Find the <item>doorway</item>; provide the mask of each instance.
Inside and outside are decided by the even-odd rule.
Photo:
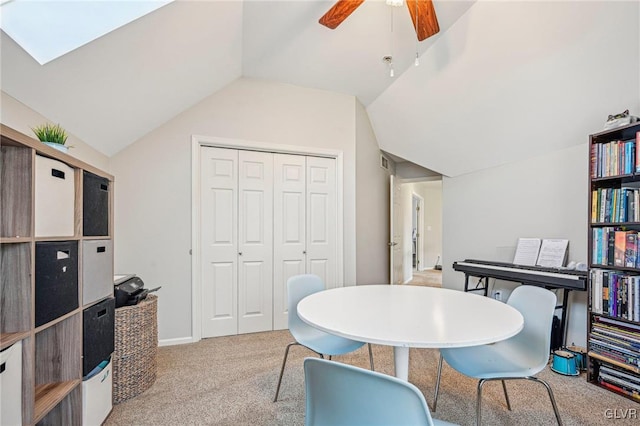
[[[442,179],[404,180],[392,175],[390,189],[390,224],[391,234],[390,249],[391,267],[390,275],[394,284],[428,283],[441,282],[441,272],[436,266],[440,261],[440,254],[442,250]]]

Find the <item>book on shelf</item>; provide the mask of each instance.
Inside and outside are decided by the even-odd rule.
[[[595,318],[595,321],[603,323],[608,324],[628,330],[632,332],[640,332],[640,324],[634,324],[620,321],[613,318],[599,316]]]
[[[619,267],[625,267],[625,257],[626,235],[626,231],[615,231],[614,244],[614,261],[613,265]]]
[[[640,232],[635,230],[623,230],[618,227],[598,227],[592,229],[591,235],[592,241],[591,263],[595,265],[611,266],[640,269]]]
[[[636,172],[640,172],[640,149],[636,149],[640,143],[640,132],[637,132],[636,134],[635,147],[636,145],[635,154],[635,170]]]
[[[625,252],[624,267],[635,268],[637,263],[638,236],[637,232],[630,231],[626,233]]]
[[[621,387],[602,380],[598,381],[602,386],[619,393],[624,394],[630,397],[635,400],[640,402],[640,396],[638,393],[634,393]]]
[[[640,395],[640,382],[636,381],[638,380],[631,375],[618,373],[617,371],[611,369],[609,370],[601,368],[599,375],[600,377],[610,383],[616,384]]]
[[[624,272],[599,269],[592,269],[590,274],[591,280],[591,312],[597,314],[604,314],[615,318],[619,318],[631,321],[640,322],[640,275],[631,275]],[[637,335],[640,342],[640,332]]]
[[[617,222],[638,222],[640,218],[638,207],[638,200],[640,197],[640,189],[635,187],[627,186],[620,188],[602,188],[592,191],[591,198],[591,223]]]
[[[607,265],[613,265],[614,263],[615,240],[615,231],[613,230],[609,230],[607,234]]]
[[[635,138],[627,140],[616,140],[603,143],[596,143],[591,146],[590,157],[591,178],[597,178],[631,174],[635,172],[640,172],[640,168],[638,160],[638,150],[636,149],[639,142],[636,134]]]

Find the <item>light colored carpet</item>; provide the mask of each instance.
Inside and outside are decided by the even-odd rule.
[[[285,347],[292,339],[287,330],[207,339],[194,344],[158,348],[158,379],[150,389],[135,398],[115,406],[104,425],[304,425],[304,377],[302,367],[303,357],[314,355],[303,347],[295,346],[291,349],[278,403],[272,402]],[[539,376],[549,382],[553,389],[565,425],[638,425],[638,420],[621,419],[623,411],[629,409],[640,411],[639,404],[587,383],[584,373],[578,377],[560,376],[547,368]],[[483,425],[556,425],[555,418],[546,392],[541,385],[527,381],[507,382],[513,410],[507,411],[499,382],[485,384],[483,402]],[[437,410],[433,417],[464,425],[474,425],[476,381],[458,374],[445,364]],[[410,349],[410,379],[424,393],[428,403],[432,404],[438,356],[437,350],[423,349]],[[393,374],[392,351],[390,347],[374,345],[374,358],[377,371]],[[351,354],[336,360],[368,368],[368,354],[365,346]],[[608,415],[619,419],[607,419]]]

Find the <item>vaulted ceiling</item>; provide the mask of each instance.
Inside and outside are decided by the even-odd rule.
[[[418,44],[407,8],[392,8],[381,1],[367,0],[335,31],[320,25],[317,20],[332,6],[332,1],[175,1],[70,53],[42,66],[2,33],[2,90],[53,120],[58,122],[105,154],[112,155],[152,129],[242,76],[275,81],[356,95],[366,106],[393,82],[381,57],[393,52],[397,59],[394,64],[396,75],[413,65],[416,49],[422,54],[435,41],[434,37]],[[450,2],[438,5],[438,16],[444,32],[469,6],[471,2]]]
[[[577,69],[606,61],[619,52],[610,42],[622,37],[638,63],[640,14],[637,4],[612,6],[599,2],[515,2],[434,0],[441,32],[418,44],[407,9],[393,9],[380,0],[367,0],[334,31],[317,24],[334,1],[231,0],[227,1],[182,1],[178,0],[42,66],[3,32],[1,36],[1,90],[65,128],[109,157],[155,128],[242,76],[355,95],[367,108],[380,148],[449,176],[504,163],[532,149],[512,143],[524,126],[539,138],[542,130],[530,128],[539,119],[558,129],[559,137],[540,141],[539,149],[556,149],[584,141],[584,123],[600,116],[593,112],[578,117],[582,126],[576,130],[566,126],[565,115],[607,87],[581,91],[588,77],[575,74]],[[555,96],[560,88],[568,93],[558,107],[545,109],[540,103],[542,98]],[[395,77],[391,79],[382,56],[393,54]],[[632,70],[614,69],[611,78],[625,78]],[[462,146],[470,152],[467,161],[454,157]],[[615,111],[619,104],[605,99],[603,108]],[[472,140],[480,134],[485,140],[483,149]],[[420,57],[420,66],[413,67],[416,51]],[[536,118],[528,107],[534,100]],[[638,78],[630,88],[638,93]]]

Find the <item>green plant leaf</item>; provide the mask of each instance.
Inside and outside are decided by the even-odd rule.
[[[66,143],[68,136],[65,130],[58,124],[52,124],[46,123],[32,128],[33,132],[40,141],[45,142],[55,143],[63,145]]]

